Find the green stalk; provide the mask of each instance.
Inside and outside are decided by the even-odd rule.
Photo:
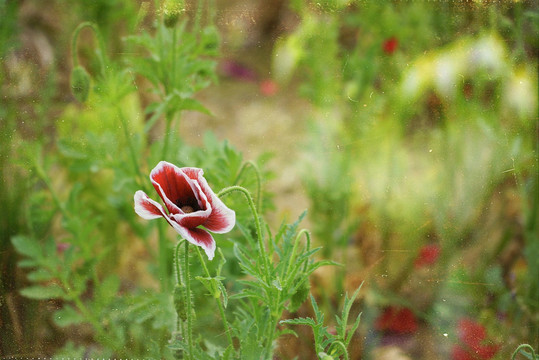
[[[77,48],[78,38],[81,30],[87,27],[93,30],[96,37],[98,43],[98,47],[99,51],[98,56],[100,62],[102,75],[105,76],[105,72],[107,67],[105,53],[106,55],[106,50],[102,36],[97,25],[91,22],[81,22],[76,28],[73,33],[72,40],[72,45],[71,52],[74,66],[80,65],[79,64],[77,53]]]
[[[243,164],[234,181],[234,184],[238,184],[237,183],[243,174],[244,170],[249,166],[255,171],[255,173],[257,181],[257,189],[256,206],[258,210],[260,210],[261,198],[261,178],[260,171],[256,164],[252,161],[248,161]]]
[[[253,199],[248,190],[240,186],[232,186],[223,189],[217,194],[218,198],[224,196],[232,192],[237,191],[241,192],[246,198],[252,214],[254,218],[260,255],[263,259],[266,278],[266,281],[269,285],[270,281],[270,267],[264,243],[263,242],[260,220]]]
[[[189,353],[189,359],[192,359],[193,353],[192,327],[192,312],[191,295],[190,280],[189,257],[189,242],[185,241],[184,265],[184,269],[186,289],[186,294],[187,316],[187,338]]]
[[[215,298],[218,305],[224,328],[227,335],[227,338],[230,345],[233,346],[233,340],[231,334],[231,330],[225,315],[224,308],[219,290],[218,290],[213,282],[211,282],[212,286],[212,296]],[[211,278],[209,271],[200,251],[199,247],[196,247],[197,254],[202,265],[207,278]]]
[[[178,242],[175,247],[174,258],[176,274],[176,281],[177,285],[181,285],[182,283],[182,273],[180,264],[179,251],[182,241],[178,241]],[[176,331],[180,331],[181,335],[184,336],[185,334],[185,330],[183,322],[181,320],[179,315],[177,315],[176,327]]]
[[[143,181],[141,181],[143,177],[137,158],[134,146],[129,135],[127,124],[127,121],[123,112],[121,108],[118,105],[116,108],[119,116],[128,147],[130,157],[136,176],[139,177],[139,181],[145,192],[147,192],[146,188]]]
[[[159,269],[159,273],[161,288],[162,292],[168,292],[169,288],[169,283],[168,265],[168,259],[167,242],[164,225],[166,225],[162,222],[158,222],[157,226],[158,228],[158,255]]]

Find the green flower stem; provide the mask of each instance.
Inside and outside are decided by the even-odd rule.
[[[283,275],[283,277],[287,276],[287,274],[289,274],[291,267],[295,260],[297,250],[301,236],[303,235],[307,238],[308,246],[309,248],[310,246],[310,234],[308,230],[307,229],[303,229],[298,232],[298,233],[296,237],[291,255],[289,260],[288,263],[286,271]]]
[[[233,341],[231,333],[230,327],[227,320],[225,315],[224,308],[219,289],[216,288],[215,284],[211,281],[212,287],[212,296],[216,298],[216,302],[217,302],[225,331],[227,335],[228,341],[231,346],[233,346]],[[208,270],[207,266],[201,253],[199,247],[195,247],[204,271],[207,278],[211,278],[210,274]]]
[[[182,244],[182,240],[181,240],[175,245],[174,258],[175,269],[176,281],[177,285],[181,285],[183,283],[182,278],[182,274],[179,254],[180,248]],[[183,322],[181,320],[179,315],[177,315],[176,327],[176,331],[180,331],[181,335],[184,336],[185,334],[185,330]]]
[[[243,174],[244,170],[249,166],[254,170],[256,176],[257,182],[257,189],[256,206],[258,210],[260,210],[261,200],[261,178],[260,171],[258,167],[255,163],[251,161],[248,161],[243,164],[234,181],[234,184],[238,184],[237,183]]]
[[[169,261],[167,247],[167,240],[164,225],[165,227],[165,222],[157,222],[158,232],[158,253],[159,271],[159,275],[161,287],[162,292],[167,292],[169,289],[169,282],[168,263]]]
[[[186,335],[188,344],[189,354],[189,359],[192,359],[193,351],[192,326],[192,317],[193,313],[192,310],[191,295],[190,280],[189,257],[189,241],[184,241],[185,245],[184,256],[184,262],[183,264],[184,268],[186,291],[187,318],[187,331]]]
[[[134,146],[132,142],[128,131],[127,120],[121,108],[117,105],[116,109],[118,113],[118,116],[120,119],[121,124],[128,147],[130,158],[136,175],[139,179],[139,184],[146,193],[147,191],[145,184],[142,180],[144,176],[141,171],[137,158]]]
[[[76,28],[73,33],[72,40],[72,44],[71,51],[73,62],[73,66],[79,65],[77,53],[77,44],[79,35],[81,30],[87,27],[93,30],[96,37],[98,43],[98,47],[99,51],[98,56],[100,62],[102,75],[104,76],[107,67],[105,53],[106,55],[106,50],[102,36],[97,25],[91,22],[81,22]]]
[[[511,360],[515,360],[515,358],[520,351],[526,348],[527,349],[531,352],[532,359],[533,359],[537,360],[539,357],[537,356],[536,355],[534,350],[532,346],[528,344],[522,344],[520,345],[519,345],[512,355]]]
[[[170,135],[173,119],[173,113],[167,111],[166,117],[165,130],[163,146],[161,159],[166,160],[167,158],[170,139]]]
[[[264,264],[263,264],[266,275],[266,280],[269,285],[270,281],[270,267],[264,243],[263,242],[260,220],[258,214],[257,210],[249,191],[241,186],[233,186],[222,189],[217,195],[219,198],[235,191],[241,192],[246,198],[251,211],[254,218],[260,254],[263,259]]]

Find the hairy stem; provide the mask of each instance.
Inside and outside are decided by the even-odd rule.
[[[250,166],[254,171],[256,176],[257,182],[257,189],[256,206],[258,210],[260,210],[261,200],[261,178],[260,171],[258,167],[255,163],[251,161],[248,161],[243,164],[234,181],[234,184],[238,184],[237,183],[243,174],[245,169]]]
[[[187,333],[186,335],[188,344],[189,354],[189,359],[192,359],[193,353],[192,325],[192,309],[191,296],[190,279],[189,256],[189,242],[185,240],[184,261],[184,268],[186,291],[186,295],[187,317]]]
[[[251,195],[249,191],[241,186],[232,186],[221,190],[216,196],[221,197],[233,192],[237,191],[242,193],[246,198],[252,214],[254,218],[260,254],[263,260],[264,264],[263,264],[265,272],[267,282],[270,283],[270,267],[265,247],[262,236],[261,226],[259,216],[255,205]]]
[[[225,315],[224,308],[219,289],[216,288],[215,284],[211,281],[212,287],[212,296],[214,296],[218,305],[223,324],[227,337],[229,344],[233,346],[233,341],[231,333],[230,327],[227,320]],[[197,252],[200,261],[203,267],[203,269],[207,278],[211,278],[209,271],[203,258],[199,248],[196,247]]]

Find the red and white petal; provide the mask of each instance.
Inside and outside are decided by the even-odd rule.
[[[180,225],[188,229],[195,228],[199,226],[204,224],[208,219],[211,211],[211,207],[210,209],[203,211],[198,211],[190,213],[184,214],[183,213],[170,215],[171,219],[176,222]]]
[[[214,201],[212,211],[210,215],[206,221],[202,225],[209,230],[216,233],[226,233],[232,230],[235,224],[235,212],[224,205],[221,200],[216,197],[216,201]]]
[[[196,207],[200,207],[196,193],[195,195],[196,190],[187,175],[183,173],[182,169],[170,163],[162,161],[150,172],[150,178],[154,187],[165,203],[167,208],[171,214],[176,214],[180,212],[179,204],[188,205]]]
[[[230,231],[235,226],[235,212],[227,207],[217,196],[210,187],[205,179],[202,175],[202,170],[199,174],[198,183],[204,194],[205,194],[209,201],[212,211],[207,221],[202,225],[209,230],[218,233],[225,233]]]
[[[148,197],[146,193],[141,190],[137,190],[134,196],[134,208],[136,213],[143,218],[148,220],[155,219],[161,217],[166,217],[166,213],[165,213],[163,208],[160,204]]]
[[[184,236],[185,239],[194,244],[203,248],[209,260],[213,259],[216,247],[215,241],[209,232],[203,229],[197,228],[193,228],[191,229],[187,229],[187,233]]]

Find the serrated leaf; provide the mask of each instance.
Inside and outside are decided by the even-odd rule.
[[[317,326],[316,322],[311,318],[296,318],[294,319],[288,319],[280,321],[281,324],[304,325],[305,325],[313,327]]]
[[[33,286],[25,288],[20,290],[21,295],[31,299],[38,300],[52,299],[61,298],[65,298],[66,296],[65,292],[58,284],[52,284],[47,286]]]
[[[61,309],[55,312],[53,316],[53,319],[56,324],[61,327],[66,327],[71,325],[75,325],[84,322],[84,317],[79,313],[72,307],[67,305]]]

